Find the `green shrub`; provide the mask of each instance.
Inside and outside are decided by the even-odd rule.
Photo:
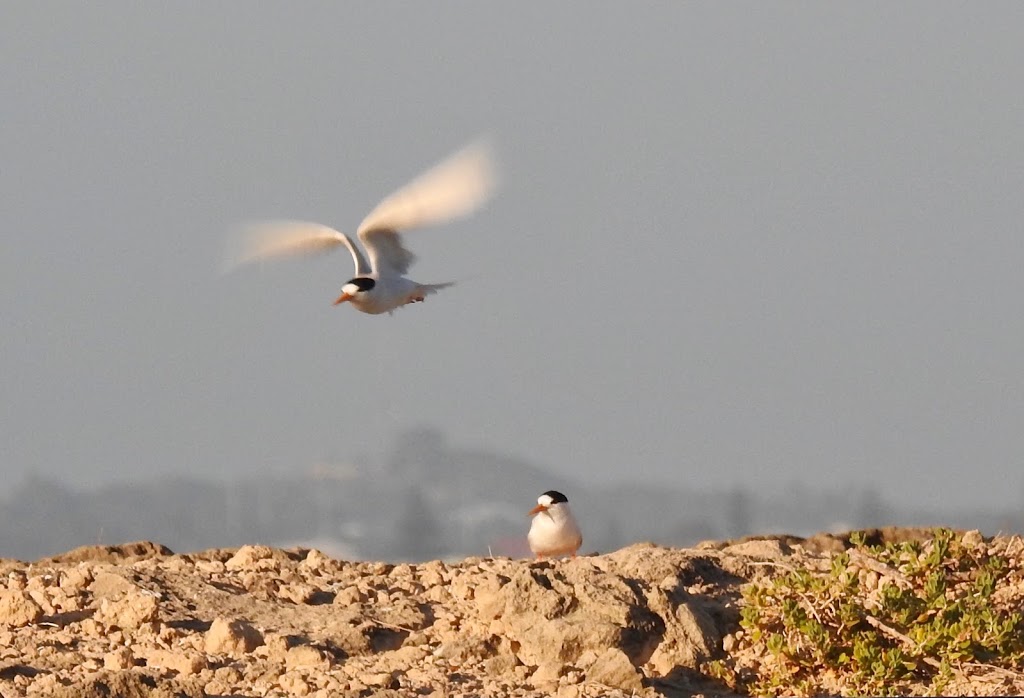
[[[750,694],[763,695],[837,693],[853,695],[937,694],[968,670],[1015,674],[1024,663],[1024,624],[1019,608],[1022,599],[1008,593],[997,599],[997,590],[1011,582],[1021,585],[1021,561],[1006,555],[1007,539],[989,544],[976,534],[960,537],[946,529],[937,529],[930,541],[868,546],[861,535],[852,537],[853,547],[815,568],[778,563],[779,574],[744,587],[740,639],[728,658],[706,665],[706,673]]]

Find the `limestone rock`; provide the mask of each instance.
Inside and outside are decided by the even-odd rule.
[[[501,677],[509,674],[516,665],[517,661],[516,657],[509,653],[501,653],[484,661],[483,666],[486,673],[492,676]]]
[[[241,619],[231,620],[223,618],[217,618],[212,624],[205,636],[205,651],[209,654],[219,654],[240,655],[250,653],[257,647],[263,644],[263,638],[260,632],[254,628],[247,622]]]
[[[574,663],[586,650],[602,651],[609,647],[621,648],[629,657],[639,657],[650,652],[664,632],[664,620],[648,609],[644,597],[620,579],[602,573],[582,559],[557,567],[537,564],[522,568],[499,591],[475,596],[482,616],[500,621],[501,634],[519,646],[516,655],[523,664],[536,666],[554,663]]]
[[[288,649],[285,654],[285,665],[290,669],[300,668],[326,670],[330,665],[329,659],[319,650],[309,645],[298,645]]]
[[[5,590],[0,593],[0,625],[11,627],[20,627],[36,623],[43,615],[43,609],[28,593],[22,590]]]
[[[393,672],[367,672],[357,675],[356,680],[368,687],[385,688],[397,688],[397,684]]]
[[[615,647],[610,647],[603,653],[587,672],[587,680],[625,691],[642,691],[642,684],[641,677],[625,653]]]
[[[194,651],[185,650],[181,651],[157,649],[150,652],[146,659],[147,666],[160,668],[176,672],[187,676],[199,673],[208,666],[206,657]]]
[[[697,670],[701,662],[711,657],[715,647],[721,646],[722,638],[713,621],[701,607],[684,593],[674,589],[667,592],[662,589],[653,589],[648,595],[650,608],[660,614],[665,622],[665,630],[660,642],[648,660],[648,665],[657,675],[666,676],[679,666]]]
[[[118,574],[110,572],[101,572],[97,573],[88,587],[90,592],[97,598],[112,598],[139,591],[138,586],[124,577]]]
[[[567,666],[559,662],[544,663],[536,668],[530,678],[530,683],[538,688],[545,687],[552,687],[557,686],[560,678],[567,673]]]
[[[275,554],[275,550],[265,545],[245,545],[238,549],[234,556],[225,562],[225,569],[235,571],[245,569],[252,569],[256,567],[258,562],[265,560],[273,560],[281,554]]]
[[[59,584],[61,588],[70,593],[77,593],[88,587],[92,583],[93,579],[91,569],[87,565],[83,564],[76,567],[64,571],[61,576]]]
[[[143,624],[157,621],[159,614],[159,602],[153,595],[140,593],[133,593],[116,600],[103,599],[94,619],[108,627],[115,627],[131,630],[140,628]]]
[[[278,685],[290,695],[297,696],[305,696],[309,694],[310,688],[308,684],[301,674],[294,672],[290,672],[282,675],[278,680]]]
[[[113,671],[120,671],[128,669],[134,666],[134,653],[130,647],[121,647],[104,655],[103,660],[103,665],[105,669]]]
[[[318,589],[310,584],[298,583],[293,583],[281,587],[278,593],[280,599],[290,601],[296,604],[308,604],[314,601],[318,596]]]

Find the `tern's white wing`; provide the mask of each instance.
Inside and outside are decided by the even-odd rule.
[[[310,255],[327,252],[342,244],[348,249],[353,259],[357,276],[371,274],[371,269],[363,255],[348,236],[329,227],[316,223],[300,221],[272,221],[243,226],[230,241],[226,265],[228,269],[250,262],[284,256]]]
[[[374,270],[385,268],[404,275],[415,257],[402,245],[398,232],[420,227],[438,224],[470,214],[487,200],[494,189],[496,177],[490,146],[484,141],[479,141],[466,147],[426,172],[379,203],[359,225],[358,236],[365,246]]]

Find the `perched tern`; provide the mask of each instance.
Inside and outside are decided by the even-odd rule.
[[[343,244],[350,252],[355,266],[355,276],[344,284],[334,304],[349,303],[358,310],[370,314],[390,313],[403,305],[423,301],[427,296],[454,283],[421,284],[404,276],[416,258],[403,244],[399,233],[410,229],[439,224],[469,215],[489,198],[495,186],[495,173],[490,148],[483,140],[462,149],[383,200],[360,223],[356,233],[366,252],[365,256],[348,235],[321,224],[301,221],[275,221],[244,226],[233,242],[228,258],[228,268],[254,261],[289,255],[307,255],[330,251]]]
[[[582,533],[569,506],[566,496],[558,491],[551,490],[544,493],[537,500],[538,504],[528,513],[533,518],[528,537],[529,546],[539,561],[545,557],[553,557],[570,553],[574,558],[582,544]]]

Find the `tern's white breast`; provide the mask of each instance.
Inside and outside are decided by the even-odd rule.
[[[528,536],[528,542],[532,551],[536,554],[549,556],[574,553],[578,550],[582,543],[582,534],[568,506],[564,504],[558,508],[553,507],[534,516]]]
[[[415,282],[404,277],[388,275],[376,278],[376,284],[369,292],[352,299],[351,304],[362,312],[370,314],[379,314],[393,310],[406,302],[409,296],[418,286]]]

